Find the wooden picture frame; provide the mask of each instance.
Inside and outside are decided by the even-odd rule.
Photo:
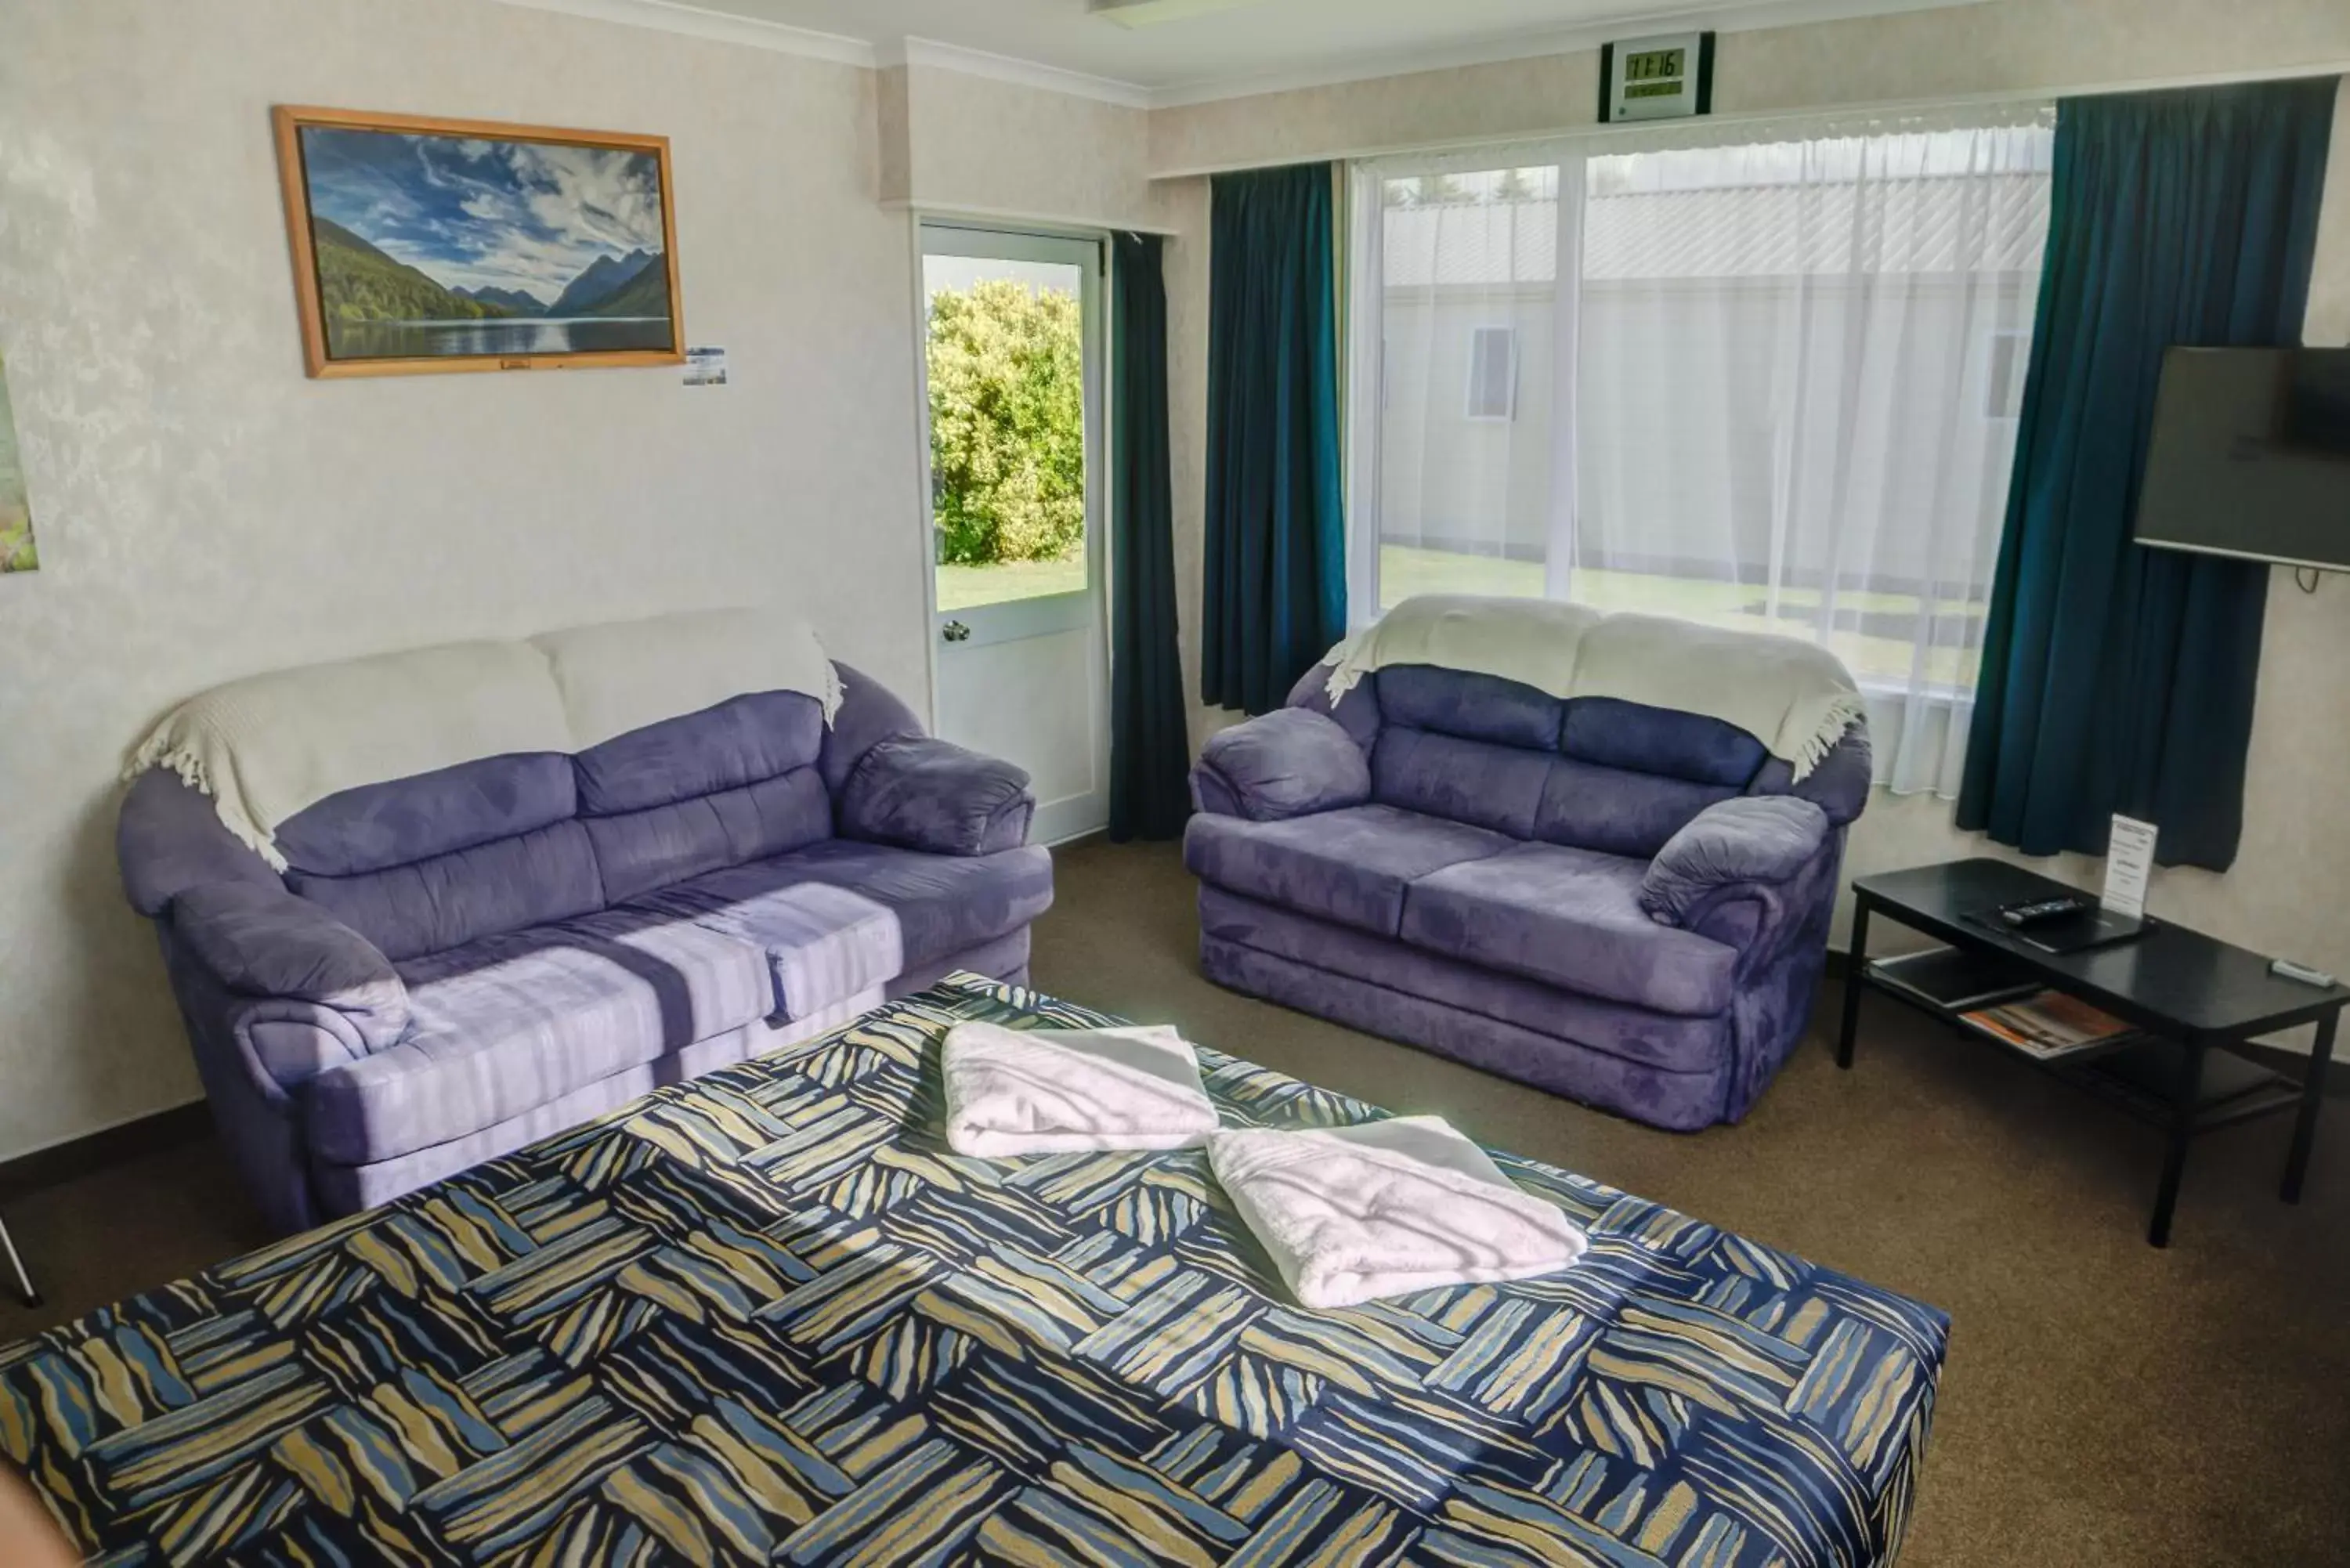
[[[681,364],[684,346],[669,141],[665,137],[282,105],[272,109],[307,373],[314,378]]]

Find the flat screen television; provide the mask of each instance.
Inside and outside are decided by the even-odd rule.
[[[2330,570],[2350,571],[2350,349],[2259,349],[2172,348],[2165,357],[2135,528],[2137,542],[2151,546],[2233,556]]]

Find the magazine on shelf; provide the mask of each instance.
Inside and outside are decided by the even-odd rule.
[[[2130,1025],[2076,998],[2061,992],[2044,990],[2022,1000],[1979,1008],[1962,1014],[1962,1023],[2037,1057],[2053,1058],[2126,1037],[2135,1032]]]
[[[2031,996],[2041,989],[2040,981],[2017,962],[1996,954],[1941,947],[1871,961],[1870,969],[1878,981],[1944,1012],[1960,1012],[1988,1004]]]

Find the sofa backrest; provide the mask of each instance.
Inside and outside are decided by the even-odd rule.
[[[1647,858],[1706,806],[1739,794],[1792,793],[1816,799],[1838,825],[1858,814],[1867,784],[1866,729],[1856,724],[1833,756],[1797,785],[1787,764],[1771,757],[1758,739],[1720,720],[1606,698],[1555,699],[1529,686],[1489,675],[1408,664],[1369,673],[1335,710],[1323,694],[1327,667],[1308,673],[1292,694],[1291,703],[1331,712],[1367,749],[1375,801],[1535,840]],[[1858,789],[1853,786],[1853,756],[1858,759]]]
[[[921,729],[901,702],[878,683],[843,666],[844,702],[830,727],[816,698],[786,691],[741,696],[698,712],[641,727],[575,754],[536,753],[494,757],[331,795],[279,825],[288,888],[322,905],[397,961],[598,910],[710,871],[786,852],[833,836],[836,794],[873,743]]]
[[[571,757],[542,753],[492,757],[411,777],[342,791],[280,824],[276,845],[287,862],[285,883],[293,891],[323,906],[395,961],[455,947],[471,940],[599,910],[606,902],[588,834],[577,818],[577,792]]]
[[[796,692],[773,692],[733,699],[706,711],[641,728],[580,753],[575,759],[580,812],[608,898],[615,903],[709,871],[799,848],[832,835],[832,802],[817,768],[825,731],[822,708],[815,699]]]

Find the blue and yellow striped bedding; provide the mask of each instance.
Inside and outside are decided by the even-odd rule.
[[[1318,1314],[1295,1309],[1194,1154],[1066,1156],[1002,1166],[955,1158],[938,1138],[938,1043],[961,1018],[1092,1027],[1112,1020],[1025,991],[961,976],[820,1041],[743,1064],[423,1191],[0,1350],[0,1444],[86,1547],[109,1563],[810,1563],[1866,1564],[1890,1561],[1906,1524],[1949,1328],[1945,1314],[1550,1167],[1500,1154],[1503,1169],[1586,1225],[1595,1244],[1568,1273]],[[1320,1127],[1377,1116],[1373,1106],[1205,1050],[1206,1080],[1228,1124]]]

